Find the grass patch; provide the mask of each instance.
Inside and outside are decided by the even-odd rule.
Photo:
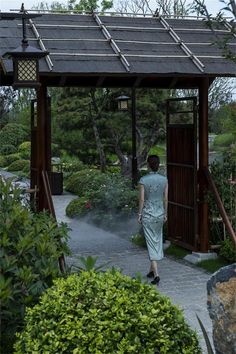
[[[146,242],[144,236],[142,234],[136,233],[138,234],[132,235],[131,240],[135,245],[146,248]]]
[[[168,255],[170,255],[180,259],[183,259],[186,255],[190,253],[189,251],[181,247],[174,244],[172,244],[165,250],[165,254]]]
[[[228,261],[221,257],[216,258],[218,259],[211,259],[202,261],[196,264],[197,266],[202,268],[211,273],[213,273],[219,269],[230,264]]]

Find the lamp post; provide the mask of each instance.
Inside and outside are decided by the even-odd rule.
[[[136,89],[132,88],[131,103],[131,107],[132,127],[132,185],[134,189],[137,184],[138,175],[137,168],[137,156],[136,135],[136,97],[135,90]],[[127,111],[128,109],[128,102],[131,98],[127,96],[120,96],[116,98],[118,102],[118,110],[123,111]]]
[[[40,85],[39,78],[39,59],[44,57],[50,53],[33,47],[28,44],[28,40],[26,34],[26,19],[41,16],[39,15],[27,14],[24,8],[24,3],[22,5],[20,13],[22,20],[22,41],[20,46],[15,49],[4,54],[4,57],[12,58],[13,64],[13,85],[12,85],[14,89],[19,88],[33,88],[37,89]]]

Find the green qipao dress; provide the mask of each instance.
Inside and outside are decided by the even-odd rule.
[[[146,241],[150,260],[159,260],[163,258],[163,232],[162,234],[164,215],[165,213],[163,199],[164,190],[167,183],[167,178],[161,175],[156,172],[151,172],[140,179],[139,184],[144,185],[144,204],[142,212],[142,222],[144,234]]]

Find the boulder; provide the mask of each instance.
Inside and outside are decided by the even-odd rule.
[[[208,302],[207,302],[209,314],[213,324],[213,340],[216,352],[216,354],[236,354],[236,263],[222,268],[212,275],[207,284]]]

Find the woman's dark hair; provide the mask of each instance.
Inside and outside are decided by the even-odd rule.
[[[155,155],[149,155],[147,161],[152,171],[156,172],[156,170],[157,172],[159,167],[160,161],[159,156]]]

